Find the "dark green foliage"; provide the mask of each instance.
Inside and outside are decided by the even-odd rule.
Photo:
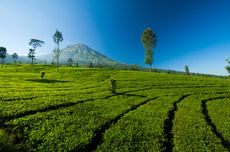
[[[128,65],[130,64],[126,64],[124,65],[123,65],[119,68],[117,69],[128,70],[136,70],[134,71],[143,70],[145,69],[140,69],[142,68],[138,65],[136,64],[132,64]]]
[[[13,138],[12,136],[8,136],[4,131],[0,129],[0,152],[13,152],[17,151],[17,149],[15,145],[13,143]]]
[[[138,65],[134,64],[132,65],[131,66],[131,70],[136,70],[136,71],[140,69]]]
[[[44,79],[45,75],[45,71],[41,71],[41,78]]]
[[[88,68],[92,68],[93,67],[93,63],[90,61],[87,66]]]
[[[41,46],[45,43],[43,41],[36,39],[30,39],[29,45],[32,46],[33,49],[29,49],[28,57],[31,58],[32,62],[31,61],[32,66],[34,64],[35,56],[35,52],[37,47],[43,47]]]
[[[230,66],[226,66],[225,68],[228,72],[229,74],[230,72]],[[225,60],[230,64],[230,60],[229,59]]]
[[[16,63],[16,59],[18,59],[18,54],[17,53],[13,53],[12,56],[13,61],[14,59],[14,65]]]
[[[116,94],[117,83],[115,79],[111,78],[113,79],[110,79],[110,83],[111,91],[113,94]]]
[[[185,71],[186,75],[190,75],[189,69],[188,65],[185,65]]]
[[[98,63],[97,66],[97,68],[102,68],[103,67],[102,64]]]
[[[128,70],[128,68],[129,70],[128,65],[125,65],[123,66],[122,67],[123,70]]]
[[[4,47],[0,47],[0,58],[5,58],[6,56],[7,49]]]
[[[41,46],[45,43],[43,41],[36,39],[30,39],[29,45],[32,46],[35,51],[37,47],[43,47]]]
[[[229,74],[230,72],[230,66],[226,66],[225,68],[228,72]]]
[[[151,69],[149,70],[152,70],[153,58],[153,51],[151,50],[146,50],[145,57],[145,64],[149,64]]]
[[[141,40],[143,45],[146,50],[152,50],[155,46],[156,48],[157,38],[155,32],[153,32],[151,28],[147,28],[147,30],[146,28],[142,34],[142,36]]]
[[[58,47],[60,43],[61,42],[63,41],[63,37],[61,32],[56,29],[56,31],[53,36],[53,40],[55,43],[55,45],[56,43]]]
[[[32,59],[31,60],[31,64],[33,65],[34,64],[35,54],[35,50],[33,49],[29,49],[28,58]]]
[[[6,56],[7,49],[4,47],[0,47],[0,55],[2,66],[3,68],[4,60],[4,59]]]
[[[73,64],[73,60],[74,59],[70,58],[67,60],[68,66],[72,66]]]
[[[147,29],[146,28],[142,34],[141,41],[143,45],[143,46],[145,49],[145,64],[149,64],[152,69],[153,59],[153,48],[155,48],[156,47],[157,39],[155,32],[152,31],[152,29],[148,28]]]

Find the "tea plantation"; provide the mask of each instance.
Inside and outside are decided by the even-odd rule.
[[[0,151],[8,152],[9,151],[78,151],[82,152],[99,151],[154,151],[177,151],[181,152],[190,151],[213,151],[226,152],[230,150],[230,80],[226,78],[218,78],[202,76],[188,76],[180,74],[170,74],[149,72],[86,68],[70,67],[61,67],[57,73],[54,67],[46,65],[24,65],[20,66],[8,65],[0,69]],[[111,92],[111,79],[116,80],[116,87],[115,94]],[[44,81],[40,78],[40,71],[45,71]]]

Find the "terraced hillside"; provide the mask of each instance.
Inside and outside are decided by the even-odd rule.
[[[11,66],[0,68],[0,151],[103,151],[198,151],[218,151],[222,152],[230,150],[230,81],[227,79],[196,76],[187,76],[183,75],[130,71],[122,71],[103,69],[84,69],[73,67],[61,67],[58,74],[53,67],[45,66],[36,66],[25,65],[17,67]],[[116,94],[112,94],[110,90],[110,79],[114,77],[117,82],[117,87]],[[41,81],[40,74],[41,70],[46,71],[45,80]]]

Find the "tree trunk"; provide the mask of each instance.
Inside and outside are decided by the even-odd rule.
[[[32,63],[31,63],[33,66],[34,59],[32,56]]]
[[[57,72],[59,72],[59,55],[57,55]]]
[[[59,54],[58,52],[57,59],[57,66],[59,66]]]
[[[57,72],[59,72],[59,56],[60,50],[58,49],[60,49],[58,44],[57,55]]]
[[[2,57],[1,60],[2,66],[1,66],[3,69],[3,62],[4,64],[3,59]]]

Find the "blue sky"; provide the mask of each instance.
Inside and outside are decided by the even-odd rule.
[[[64,40],[60,47],[64,47],[76,43],[83,43],[96,50],[118,61],[133,64],[138,64],[144,66],[144,50],[140,41],[141,34],[144,29],[148,27],[152,28],[156,32],[158,39],[158,45],[154,50],[154,67],[166,69],[184,70],[184,65],[189,65],[190,71],[194,72],[224,75],[228,74],[224,68],[228,63],[224,60],[230,56],[230,0],[38,0],[0,0],[0,46],[5,46],[9,53],[17,52],[18,54],[27,55],[29,47],[28,45],[29,39],[36,38],[45,41],[45,45],[37,50],[37,54],[43,54],[50,53],[55,46],[52,40],[52,36],[57,27],[63,34]]]

